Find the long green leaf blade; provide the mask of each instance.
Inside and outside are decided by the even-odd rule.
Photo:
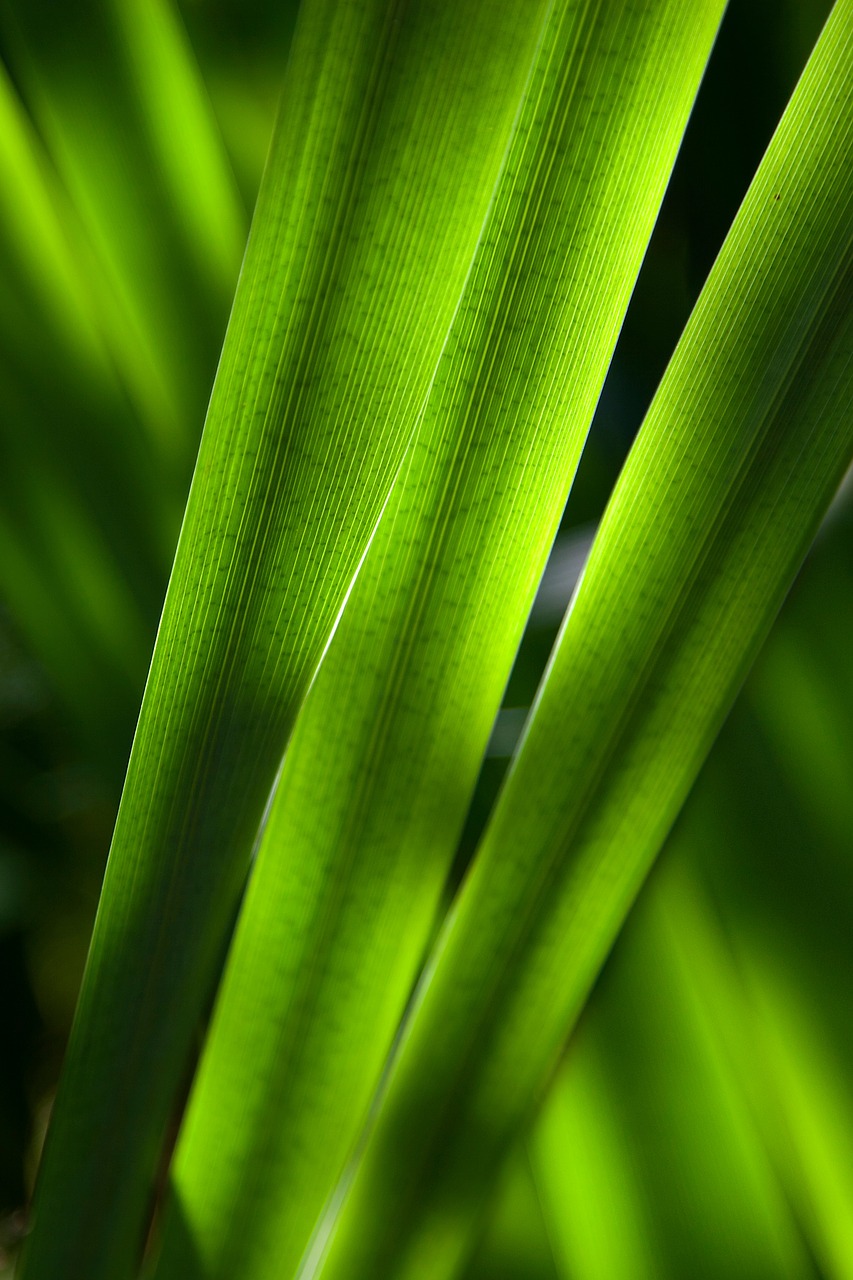
[[[680,3],[607,3],[553,5],[498,188],[419,431],[290,746],[231,955],[224,987],[173,1169],[175,1204],[165,1229],[160,1276],[291,1274],[358,1134],[415,975],[527,612],[562,510],[604,375],[723,8],[714,0],[686,13]]]
[[[587,1280],[633,1274],[635,1249],[639,1272],[659,1280],[680,1280],[686,1273],[698,1279],[803,1280],[813,1273],[788,1201],[773,1168],[737,1071],[722,1041],[697,974],[695,938],[703,932],[704,917],[692,879],[671,862],[658,870],[627,923],[569,1049],[567,1059],[535,1128],[534,1161],[551,1234],[567,1275]],[[767,1077],[752,1056],[756,1089],[767,1088]],[[579,1151],[573,1134],[588,1138]],[[590,1167],[599,1177],[587,1188]]]
[[[306,4],[294,44],[280,117],[212,400],[133,750],[77,1018],[37,1191],[35,1229],[23,1267],[30,1280],[62,1274],[117,1279],[129,1273],[141,1247],[144,1215],[167,1118],[196,1022],[208,995],[282,751],[405,450],[459,295],[499,167],[537,32],[528,4],[500,0],[421,4],[319,0]]]
[[[138,705],[182,502],[155,472],[154,455],[113,371],[84,265],[80,262],[81,232],[9,79],[0,66],[0,343],[0,592],[11,623],[42,663],[75,731],[109,777],[119,782],[129,729]]]
[[[697,992],[712,1021],[785,1191],[790,1209],[823,1273],[834,1280],[847,1280],[853,1273],[853,1115],[849,1093],[849,1077],[806,998],[779,943],[768,946],[753,921],[740,927],[731,955],[716,933],[695,884],[683,873],[680,881],[666,884],[666,902],[671,921],[670,930],[691,967]]]
[[[850,85],[853,68],[853,2],[839,0],[753,184],[665,377],[609,507],[533,716],[475,865],[436,950],[392,1075],[382,1114],[339,1222],[323,1276],[406,1278],[452,1274],[497,1160],[526,1117],[597,971],[808,548],[853,452],[853,424],[849,412],[853,326],[853,138]]]
[[[850,1064],[848,990],[850,965],[850,823],[844,823],[851,758],[849,648],[846,622],[853,590],[850,578],[850,505],[824,534],[708,763],[669,844],[667,857],[698,866],[722,918],[724,932],[718,937],[696,891],[678,913],[680,944],[689,960],[702,1003],[711,1012],[813,1256],[826,1277],[849,1276],[853,1262],[849,1225],[853,1220],[853,1110],[849,1096]],[[826,791],[833,779],[841,794]]]
[[[489,1218],[477,1248],[464,1274],[464,1280],[560,1280],[561,1273],[556,1265],[537,1188],[525,1149],[520,1147],[514,1159],[508,1161],[490,1208]]]
[[[530,1159],[561,1280],[620,1280],[628,1274],[638,1280],[660,1280],[660,1259],[647,1221],[646,1202],[612,1089],[609,1085],[605,1053],[595,1026],[581,1026],[528,1140]]]
[[[108,340],[159,449],[162,467],[178,476],[184,493],[198,438],[198,430],[245,242],[245,216],[194,58],[171,0],[88,0],[74,9],[37,0],[10,1],[0,14],[12,69],[88,236]]]

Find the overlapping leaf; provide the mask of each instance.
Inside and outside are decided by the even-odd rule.
[[[285,742],[410,438],[477,241],[539,29],[528,3],[499,0],[417,4],[314,0],[304,8],[291,56],[281,112],[214,390],[126,782],[84,987],[37,1192],[36,1224],[23,1269],[28,1278],[75,1274],[119,1280],[135,1262],[166,1121],[189,1050],[193,1028],[208,995]]]
[[[115,375],[86,266],[86,240],[5,72],[0,68],[0,253],[4,286],[0,306],[3,355],[0,364],[0,506],[0,590],[12,621],[41,662],[92,750],[118,783],[124,766],[115,749],[126,751],[128,726],[136,712],[171,551],[164,550],[176,529],[182,497],[156,469],[155,455]]]
[[[534,1130],[533,1157],[551,1232],[567,1274],[586,1280],[636,1273],[665,1280],[689,1273],[702,1280],[720,1277],[811,1277],[810,1260],[749,1103],[739,1067],[731,1061],[697,970],[696,955],[706,962],[706,911],[693,876],[671,863],[657,871],[620,939]],[[767,1087],[767,1079],[753,1055],[752,1072],[757,1090]]]
[[[724,948],[697,911],[681,910],[680,944],[689,959],[698,993],[736,1070],[795,1217],[823,1275],[845,1277],[851,1272],[849,1221],[853,1220],[853,1118],[844,1082],[850,1075],[851,1047],[846,977],[851,963],[849,912],[851,869],[846,777],[853,755],[847,719],[851,693],[846,621],[850,602],[850,509],[847,503],[822,538],[709,761],[672,838],[668,856],[690,866],[696,879],[706,882],[722,917],[728,943]]]
[[[166,481],[174,474],[185,487],[198,439],[201,412],[206,400],[245,241],[245,218],[199,75],[171,0],[88,0],[77,8],[11,0],[1,16],[8,58],[89,241],[88,282],[97,300],[97,311],[110,349],[156,446]]]
[[[455,1271],[495,1165],[530,1109],[613,938],[817,529],[853,453],[853,425],[849,412],[853,332],[853,138],[850,85],[853,66],[853,3],[839,1],[768,151],[657,395],[611,502],[523,741],[474,866],[436,948],[393,1070],[383,1108],[320,1274],[327,1276],[439,1277]]]
[[[625,9],[608,2],[552,6],[493,204],[418,433],[287,754],[174,1167],[175,1202],[167,1221],[159,1276],[294,1273],[320,1212],[354,1144],[413,981],[525,619],[566,498],[615,340],[721,14],[714,1],[691,11],[657,0]]]
[[[522,1148],[505,1169],[496,1192],[484,1232],[465,1272],[465,1280],[560,1280],[560,1271],[556,1262],[543,1215],[541,1200],[526,1151]]]

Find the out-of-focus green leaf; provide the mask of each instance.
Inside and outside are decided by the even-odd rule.
[[[853,453],[853,424],[849,412],[853,367],[853,137],[850,86],[853,69],[853,2],[839,0],[736,220],[664,379],[611,501],[529,725],[471,872],[437,945],[390,1077],[382,1109],[319,1272],[328,1277],[439,1277],[452,1274],[495,1167],[533,1105],[608,949],[810,544]]]
[[[526,1153],[523,1147],[507,1163],[499,1182],[482,1237],[465,1273],[465,1280],[559,1280],[560,1272],[556,1265],[544,1220],[538,1192]]]
[[[36,476],[17,466],[14,492],[4,491],[0,517],[0,586],[20,632],[43,663],[83,735],[91,734],[93,754],[97,755],[107,744],[116,748],[116,715],[132,718],[134,701],[145,670],[147,638],[143,618],[114,558],[90,520],[88,511],[49,465],[41,465]]]
[[[112,351],[154,437],[163,463],[185,482],[245,241],[245,217],[191,52],[170,0],[90,0],[73,8],[41,1],[12,2],[4,6],[3,25],[10,62],[87,236],[91,255],[90,272]]]
[[[4,251],[3,296],[5,314],[12,270],[26,275],[34,293],[45,305],[57,330],[74,349],[79,364],[95,367],[99,376],[108,377],[103,349],[69,240],[67,223],[70,209],[61,207],[57,182],[52,183],[46,158],[39,153],[38,140],[4,68],[0,63],[0,231]],[[20,313],[16,307],[16,321],[20,325]]]
[[[723,9],[715,0],[685,11],[679,0],[625,6],[606,3],[552,5],[496,194],[419,430],[286,757],[173,1169],[176,1206],[166,1220],[159,1276],[293,1273],[359,1132],[421,959],[511,663],[558,523],[615,341]]]
[[[116,783],[120,780],[144,677],[183,499],[179,487],[158,472],[155,454],[115,374],[107,338],[86,267],[85,236],[54,175],[5,72],[0,68],[0,325],[3,349],[0,373],[0,593],[17,630],[41,660],[87,748]]]
[[[715,1057],[741,1098],[784,1192],[790,1220],[805,1238],[823,1276],[843,1280],[853,1274],[853,1120],[843,1067],[814,1008],[808,1009],[804,977],[808,966],[793,965],[783,946],[757,921],[738,920],[734,931],[724,914],[736,914],[736,894],[724,907],[723,923],[730,926],[724,936],[703,898],[692,845],[693,823],[680,826],[668,854],[674,865],[650,890],[658,909],[661,942],[665,934],[692,987],[694,1002],[713,1040]],[[729,823],[707,814],[702,833],[716,848],[726,837]],[[726,813],[728,796],[716,796],[716,816]]]
[[[770,1090],[759,1100],[766,1119],[768,1145],[775,1155],[794,1208],[799,1215],[824,1273],[832,1280],[849,1280],[853,1275],[853,1118],[846,1074],[823,1041],[820,1033],[779,960],[761,957],[759,950],[746,944],[744,965],[750,1015],[758,1024],[757,1042]]]
[[[740,1064],[733,1064],[695,970],[713,963],[694,886],[682,869],[668,865],[655,877],[623,932],[536,1130],[537,1170],[553,1238],[560,1240],[568,1274],[582,1280],[635,1273],[632,1258],[646,1259],[646,1273],[658,1280],[678,1280],[686,1274],[705,1280],[724,1276],[746,1280],[778,1280],[814,1274],[740,1077]],[[575,1150],[571,1131],[560,1128],[556,1104],[576,1115],[587,1102],[582,1122],[592,1136],[583,1150]],[[581,1201],[571,1193],[603,1159],[604,1172]],[[752,1064],[757,1090],[768,1087],[758,1060]],[[618,1156],[612,1181],[606,1158],[615,1141]],[[591,1233],[590,1223],[598,1225],[592,1247],[578,1248]],[[575,1098],[577,1064],[581,1064],[581,1094]]]
[[[751,683],[749,706],[783,771],[790,794],[789,802],[801,810],[804,825],[812,824],[825,843],[844,856],[853,842],[853,789],[850,785],[850,770],[853,765],[853,676],[846,651],[849,611],[853,605],[853,582],[850,575],[851,553],[841,554],[837,546],[826,573],[822,593],[809,589],[808,631],[795,620],[775,637]],[[853,540],[853,529],[848,519],[844,535],[849,545]],[[849,868],[849,883],[853,883],[853,867]]]
[[[499,0],[401,5],[384,0],[309,0],[294,41],[281,111],[214,390],[126,781],[83,990],[37,1188],[35,1228],[22,1271],[31,1280],[64,1274],[121,1280],[138,1260],[154,1171],[195,1023],[210,992],[264,810],[298,706],[315,672],[416,423],[478,239],[538,35],[528,2]]]
[[[848,798],[827,796],[824,775],[803,758],[809,741],[818,761],[832,758],[831,770],[851,760],[843,735],[831,737],[849,692],[848,657],[833,665],[828,634],[844,631],[844,605],[850,595],[843,568],[850,553],[848,521],[845,546],[833,535],[816,553],[714,753],[672,837],[668,856],[690,865],[694,875],[709,882],[726,930],[726,945],[714,934],[707,916],[681,897],[670,918],[678,921],[679,944],[689,964],[703,1007],[707,1009],[736,1072],[796,1219],[824,1276],[845,1279],[853,1266],[849,1226],[853,1214],[853,1118],[845,1084],[850,1074],[848,979],[852,957],[849,926],[850,830],[840,831],[837,820]],[[790,694],[792,699],[784,717],[766,705]]]
[[[537,1187],[560,1276],[572,1280],[621,1280],[626,1274],[637,1280],[659,1280],[659,1262],[647,1220],[645,1195],[607,1078],[604,1057],[595,1028],[587,1025],[581,1028],[555,1081],[528,1142]]]

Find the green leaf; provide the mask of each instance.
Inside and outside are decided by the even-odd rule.
[[[312,0],[303,9],[286,78],[282,108],[216,381],[124,790],[83,990],[37,1189],[35,1229],[23,1265],[28,1280],[62,1274],[121,1280],[141,1251],[144,1216],[168,1116],[189,1054],[192,1032],[212,987],[258,829],[295,716],[326,645],[414,428],[471,259],[504,151],[538,30],[523,0],[461,0],[433,5]]]
[[[853,1108],[850,1103],[848,1074],[830,1048],[790,973],[780,958],[761,954],[761,947],[747,943],[744,950],[750,1017],[757,1030],[757,1047],[763,1058],[768,1090],[761,1100],[768,1144],[774,1154],[787,1191],[826,1276],[845,1280],[853,1274]]]
[[[522,1146],[505,1168],[494,1196],[485,1230],[470,1264],[465,1271],[465,1280],[560,1280],[560,1272],[555,1263],[536,1186],[526,1152]]]
[[[853,764],[853,740],[844,714],[852,705],[847,618],[853,593],[849,500],[827,525],[671,837],[669,857],[689,864],[719,908],[727,945],[721,945],[695,912],[681,911],[680,945],[689,959],[699,997],[717,1025],[782,1182],[793,1213],[823,1275],[848,1277],[853,1261],[848,1225],[853,1219],[853,1115],[848,1094],[851,1054],[848,990],[851,961],[849,914],[851,867],[846,778]]]
[[[749,1280],[811,1277],[812,1267],[754,1115],[739,1062],[733,1061],[700,977],[717,965],[707,913],[694,878],[671,860],[656,872],[627,924],[569,1048],[567,1059],[535,1128],[534,1161],[551,1234],[566,1265],[563,1273],[584,1280],[643,1273],[658,1280],[679,1280],[687,1273],[699,1280]],[[749,1085],[757,1091],[767,1088],[767,1077],[753,1055]],[[737,1007],[730,996],[725,1009]],[[582,1148],[573,1140],[579,1130]]]
[[[323,1276],[439,1277],[453,1273],[495,1167],[534,1103],[576,1014],[768,628],[853,454],[853,425],[849,413],[853,327],[853,134],[849,86],[853,62],[853,2],[839,0],[752,186],[689,323],[613,496],[522,744],[470,875],[438,942],[390,1078],[382,1111],[334,1235]]]
[[[621,1120],[618,1103],[607,1077],[605,1053],[595,1026],[582,1025],[569,1050],[567,1060],[555,1080],[528,1141],[531,1162],[560,1277],[573,1280],[620,1280],[628,1274],[635,1280],[660,1280],[659,1258],[648,1225],[645,1198]]]
[[[47,0],[12,1],[4,7],[3,22],[12,69],[88,237],[95,285],[109,345],[156,442],[163,464],[186,484],[198,437],[197,424],[205,403],[245,241],[245,217],[195,62],[171,0],[86,0],[75,7],[53,5]]]
[[[43,664],[78,732],[110,778],[119,784],[144,677],[184,495],[159,472],[155,455],[115,373],[87,267],[86,240],[6,74],[0,66],[0,336],[0,507],[0,592],[14,624]]]
[[[704,876],[695,872],[695,825],[687,821],[679,826],[670,850],[671,868],[652,887],[660,941],[671,948],[675,962],[689,978],[696,1007],[714,1040],[714,1055],[746,1108],[784,1194],[791,1223],[807,1244],[823,1276],[846,1278],[853,1263],[853,1118],[845,1069],[808,980],[809,967],[785,937],[776,937],[758,917],[738,919],[737,894],[730,889],[722,905],[723,932],[710,913],[702,887]],[[720,815],[726,815],[731,796],[716,794],[714,811],[705,816],[701,833],[718,852],[731,834]],[[750,850],[741,847],[738,854],[748,863]]]
[[[227,968],[227,973],[173,1167],[174,1204],[165,1224],[159,1276],[291,1275],[359,1133],[422,956],[491,728],[721,13],[715,0],[686,12],[678,0],[624,6],[608,2],[552,7],[480,245],[412,447],[290,746]]]
[[[5,460],[13,463],[16,485],[3,488],[3,501],[0,510],[0,587],[16,625],[45,666],[83,736],[90,732],[93,754],[128,748],[116,722],[117,716],[125,733],[145,670],[147,636],[142,616],[113,555],[87,510],[58,468],[41,459],[37,469],[20,465],[20,458],[4,448]],[[113,761],[102,761],[114,777]]]
[[[49,313],[55,335],[73,348],[77,363],[92,370],[95,377],[104,381],[108,376],[107,364],[99,338],[98,328],[69,240],[67,224],[69,210],[63,206],[57,181],[52,180],[47,159],[41,152],[35,132],[4,67],[0,64],[0,233],[4,262],[4,304],[0,317],[9,330],[4,352],[13,333],[12,317],[6,317],[7,291],[11,293],[9,277],[16,273],[25,276],[29,290]],[[15,319],[20,326],[20,307],[14,307]]]

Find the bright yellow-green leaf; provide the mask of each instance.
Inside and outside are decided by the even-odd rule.
[[[853,453],[850,398],[853,387],[853,2],[839,0],[717,261],[618,483],[519,750],[470,875],[438,941],[393,1069],[380,1115],[319,1274],[349,1280],[380,1274],[388,1280],[453,1274],[499,1158],[528,1115],[594,977],[809,546]]]
[[[54,5],[48,0],[10,0],[2,15],[7,51],[16,77],[88,239],[90,285],[96,293],[108,343],[158,446],[164,467],[173,470],[184,486],[245,241],[245,218],[199,75],[171,0],[84,0],[77,6]]]
[[[167,1120],[190,1049],[192,1032],[211,990],[263,813],[298,706],[310,684],[415,426],[477,242],[539,31],[527,0],[459,0],[402,6],[391,0],[312,0],[304,6],[291,53],[281,111],[213,394],[126,781],[77,1017],[40,1175],[35,1228],[23,1266],[28,1280],[64,1275],[119,1280],[130,1272],[142,1247],[144,1220]]]
[[[419,428],[325,662],[289,746],[173,1170],[174,1201],[164,1229],[160,1277],[291,1274],[358,1135],[416,973],[502,693],[722,10],[715,0],[686,12],[680,2],[605,3],[552,5],[495,197]]]
[[[659,869],[630,918],[569,1047],[567,1057],[534,1130],[534,1159],[552,1236],[565,1263],[564,1274],[580,1280],[616,1280],[627,1273],[676,1280],[688,1273],[697,1280],[783,1280],[807,1280],[812,1274],[810,1262],[744,1088],[739,1063],[732,1062],[702,979],[714,962],[702,900],[690,875],[670,863]],[[757,1089],[767,1088],[767,1078],[753,1057],[752,1068]]]

